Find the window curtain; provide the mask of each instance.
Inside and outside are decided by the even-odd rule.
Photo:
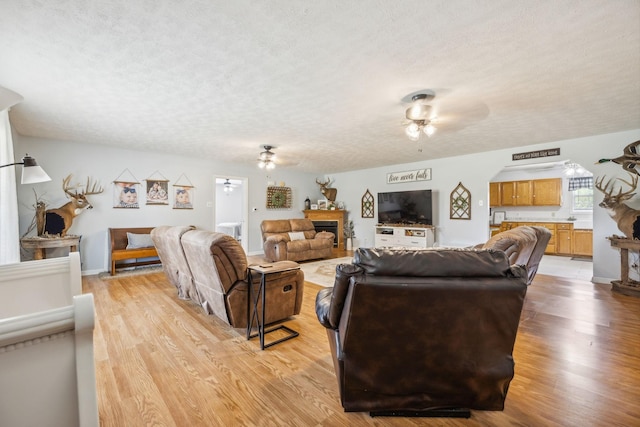
[[[593,188],[593,177],[573,177],[569,179],[569,186],[568,190],[573,191],[582,188]]]
[[[11,167],[0,168],[0,265],[19,262],[20,258],[19,228],[17,195],[16,180],[16,167],[21,169],[21,166],[13,166]],[[8,108],[0,111],[0,165],[4,165],[14,163],[13,145],[8,111]]]

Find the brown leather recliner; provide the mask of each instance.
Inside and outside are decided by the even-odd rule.
[[[216,315],[234,328],[247,328],[248,294],[248,262],[245,252],[237,240],[226,234],[180,226],[157,227],[152,234],[162,261],[171,257],[171,261],[165,268],[166,276],[179,288],[179,296],[193,299],[203,307],[206,313]],[[268,275],[266,285],[266,299],[265,324],[274,323],[300,313],[304,287],[304,275],[301,269]],[[254,277],[254,290],[257,292],[260,277]],[[175,262],[183,255],[179,265]]]
[[[201,299],[194,284],[190,268],[185,257],[184,252],[180,240],[183,234],[196,228],[192,226],[160,226],[155,228],[151,232],[151,236],[162,264],[163,269],[167,277],[178,290],[178,298],[186,300],[192,300],[200,305]]]
[[[505,252],[509,258],[510,264],[518,264],[526,266],[528,274],[527,285],[531,284],[537,272],[539,264],[551,237],[551,233],[546,227],[530,226],[521,226],[501,232],[493,236],[484,244],[476,246],[476,248],[487,249],[501,250]]]
[[[355,251],[353,264],[342,264],[337,267],[334,287],[321,290],[316,297],[316,314],[327,333],[339,387],[340,398],[345,411],[397,412],[408,411],[427,415],[435,409],[460,408],[487,410],[502,410],[514,369],[512,353],[527,287],[527,271],[522,265],[511,265],[505,252],[497,250],[465,250],[459,249],[417,250],[361,248]]]
[[[262,221],[261,226],[264,253],[266,258],[271,261],[300,261],[331,257],[334,244],[335,235],[333,233],[324,231],[316,232],[313,222],[308,219],[288,219],[284,220],[266,220]]]

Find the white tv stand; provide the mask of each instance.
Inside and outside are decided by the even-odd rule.
[[[399,247],[422,248],[433,247],[435,240],[435,227],[424,225],[413,225],[411,226],[394,224],[388,225],[377,225],[375,229],[375,247]]]

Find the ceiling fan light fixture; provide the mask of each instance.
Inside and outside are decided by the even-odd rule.
[[[427,137],[431,137],[436,132],[436,127],[431,124],[431,117],[432,106],[425,103],[435,98],[435,95],[423,93],[414,95],[411,97],[412,103],[405,113],[406,118],[410,121],[405,130],[406,135],[413,141],[418,141],[421,133],[424,132]]]
[[[427,137],[431,137],[436,131],[437,129],[430,123],[425,126],[424,126],[423,130]]]
[[[233,189],[232,185],[229,180],[230,179],[226,179],[223,185],[224,185],[223,191],[226,193],[229,193],[233,191]]]
[[[408,137],[413,141],[417,141],[419,139],[420,133],[420,129],[419,125],[414,122],[412,122],[406,127],[405,132]]]
[[[262,169],[264,168],[269,169],[275,169],[275,163],[274,161],[276,157],[275,153],[271,151],[273,147],[268,145],[263,146],[264,150],[259,154],[258,163],[258,167]]]

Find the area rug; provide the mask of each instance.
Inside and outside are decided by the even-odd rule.
[[[162,265],[153,265],[151,266],[147,266],[116,270],[116,274],[112,276],[109,271],[100,273],[99,272],[98,277],[103,280],[116,279],[125,277],[141,275],[162,272]]]
[[[341,258],[329,259],[312,262],[300,263],[301,270],[304,272],[304,280],[325,287],[330,287],[334,285],[335,271],[337,264],[350,263],[353,261],[353,257],[343,257]]]

